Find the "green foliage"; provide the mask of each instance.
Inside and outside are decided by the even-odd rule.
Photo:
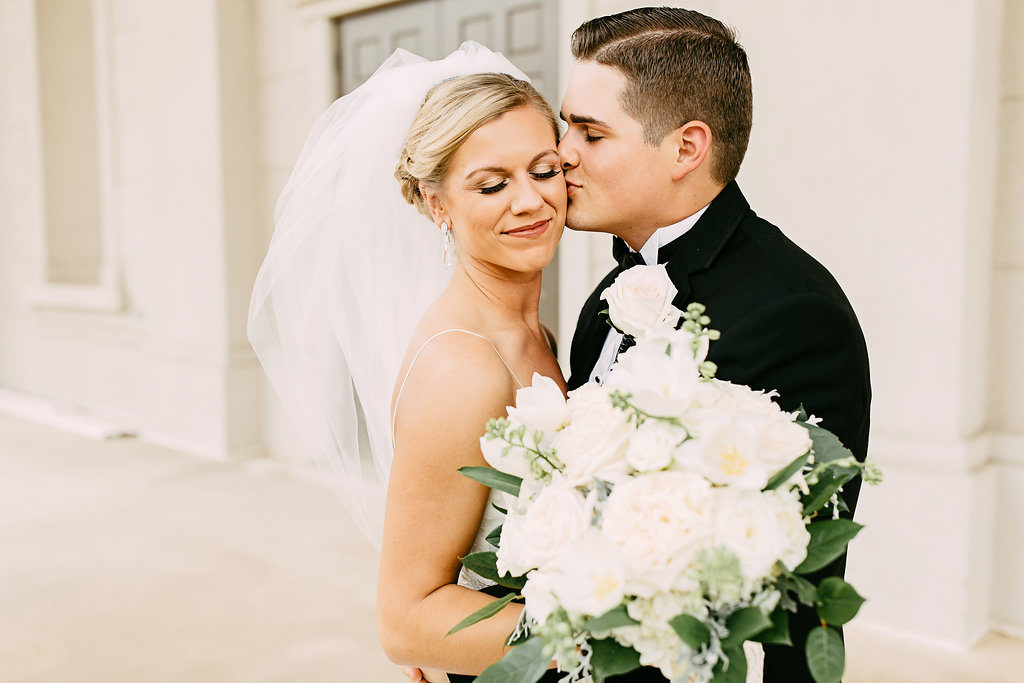
[[[521,478],[500,471],[490,467],[478,466],[467,466],[459,468],[459,473],[487,486],[494,489],[508,493],[514,496],[518,496],[522,482]]]
[[[809,452],[796,458],[788,465],[784,469],[780,471],[770,479],[763,489],[765,491],[774,490],[784,483],[805,465],[810,454]]]
[[[543,654],[543,643],[540,638],[533,637],[510,649],[501,660],[490,666],[473,680],[477,683],[534,683],[543,676],[549,663],[549,659]]]
[[[632,648],[621,645],[610,639],[591,640],[590,644],[592,648],[591,664],[595,680],[602,681],[606,678],[627,673],[640,667],[639,654]]]
[[[683,642],[695,651],[699,651],[710,642],[710,632],[708,628],[702,621],[691,615],[683,613],[675,617],[668,622]]]
[[[514,599],[519,596],[513,593],[494,600],[465,618],[457,624],[447,633],[445,637],[452,635],[461,630],[493,616],[499,612]]]
[[[497,548],[499,546],[502,528],[503,525],[498,525],[487,535],[485,540],[491,545]]]
[[[754,636],[751,640],[765,644],[793,645],[789,633],[789,618],[787,612],[782,606],[777,606],[770,616],[772,622],[772,626]]]
[[[807,557],[794,571],[800,574],[811,573],[827,565],[844,552],[848,543],[864,527],[850,520],[842,519],[813,522],[807,527],[811,537],[808,547]]]
[[[589,619],[582,625],[584,629],[591,632],[608,630],[618,627],[638,624],[638,622],[629,616],[625,605],[619,605],[600,616]]]
[[[829,625],[838,626],[845,624],[854,618],[865,600],[852,586],[839,577],[827,577],[822,581],[817,590],[819,601],[817,609],[819,617]]]
[[[720,660],[713,669],[712,683],[745,683],[747,674],[747,665],[745,653],[742,644],[724,649],[725,660]]]
[[[725,625],[729,633],[722,641],[723,650],[742,645],[744,641],[750,639],[757,634],[773,626],[773,622],[758,607],[747,607],[732,613],[726,620]]]
[[[485,551],[471,554],[460,559],[461,563],[468,569],[479,575],[500,585],[518,590],[526,584],[526,577],[513,577],[503,574],[499,575],[496,566],[496,553],[492,551]]]
[[[845,650],[843,642],[839,634],[836,630],[826,627],[817,627],[810,632],[807,639],[805,650],[809,669],[816,683],[841,683],[845,662]]]

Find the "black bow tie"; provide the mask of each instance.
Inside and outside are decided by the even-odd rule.
[[[627,270],[637,265],[646,265],[646,263],[641,255],[637,252],[631,250],[625,242],[619,238],[613,239],[613,255],[622,270]]]

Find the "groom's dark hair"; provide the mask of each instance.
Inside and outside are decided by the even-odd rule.
[[[699,120],[708,125],[712,133],[712,178],[724,184],[736,177],[747,148],[752,122],[752,94],[750,73],[745,51],[737,41],[734,31],[717,20],[692,10],[667,7],[646,7],[593,19],[576,28],[571,39],[572,54],[578,61],[592,61],[616,68],[625,76],[626,84],[619,94],[619,101],[624,110],[643,125],[646,141],[653,146],[659,144],[669,132],[690,121]]]

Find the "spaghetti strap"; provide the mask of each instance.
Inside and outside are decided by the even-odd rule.
[[[490,340],[480,334],[463,329],[451,328],[436,333],[427,339],[419,348],[414,355],[404,376],[395,400],[392,416],[392,446],[394,449],[395,443],[395,423],[399,402],[406,383],[413,367],[420,354],[428,344],[436,338],[449,332],[462,332],[479,338],[487,341],[498,356],[520,388],[524,386],[519,380],[510,366]]]

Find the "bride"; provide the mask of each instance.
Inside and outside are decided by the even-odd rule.
[[[460,569],[459,557],[487,546],[485,536],[501,522],[485,487],[457,473],[461,466],[485,464],[478,445],[488,419],[502,415],[523,383],[539,372],[565,388],[550,334],[537,319],[543,270],[555,253],[565,222],[566,192],[557,151],[558,127],[549,106],[513,65],[481,46],[468,43],[444,60],[430,63],[399,50],[358,90],[336,102],[315,126],[275,212],[275,234],[254,290],[249,323],[250,341],[313,454],[325,467],[360,527],[381,549],[378,586],[378,631],[385,653],[397,663],[453,672],[452,681],[467,680],[503,656],[522,607],[511,603],[497,616],[445,638],[450,627],[492,600],[487,582]],[[445,675],[427,670],[432,682]],[[386,514],[380,495],[386,483]]]

